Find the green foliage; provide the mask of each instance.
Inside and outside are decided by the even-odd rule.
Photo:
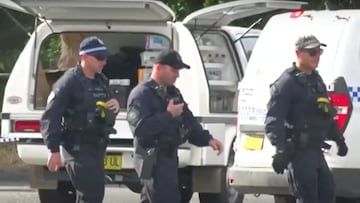
[[[231,1],[235,1],[233,0],[205,0],[204,7],[206,7],[222,3],[230,2]]]
[[[0,72],[10,72],[18,56],[25,44],[28,38],[25,31],[19,28],[11,19],[3,9],[0,9],[0,25],[1,29],[0,36]],[[209,6],[231,1],[234,0],[160,0],[167,4],[176,14],[177,20],[181,20],[193,11]],[[302,0],[309,2],[305,9],[325,9],[325,2],[328,8],[335,9],[343,9],[360,8],[360,1],[356,0]],[[48,67],[49,63],[51,63],[51,59],[55,59],[59,56],[60,48],[59,38],[52,38],[42,46],[46,46],[41,53],[42,63],[44,63],[44,67]],[[256,28],[262,28],[270,17],[275,14],[283,11],[277,11],[275,12],[271,12],[266,14],[258,15],[246,18],[233,22],[232,25],[248,26],[261,17],[263,20]],[[16,19],[21,23],[26,30],[31,32],[33,30],[34,18],[33,16],[14,11],[6,10]],[[293,0],[297,2],[301,0]]]
[[[20,49],[11,49],[3,52],[0,56],[0,73],[7,73],[11,72],[12,68],[14,65],[18,56],[20,53]]]
[[[53,35],[47,38],[42,45],[40,53],[40,59],[43,66],[43,68],[50,68],[54,67],[54,62],[57,62],[61,53],[61,43],[60,38],[58,34],[54,35]]]
[[[185,17],[190,13],[194,11],[203,7],[203,0],[190,0],[192,1],[186,0],[169,0],[167,1],[162,1],[165,3],[176,13],[176,18],[177,20],[181,20]]]
[[[0,36],[0,55],[2,55],[6,52],[13,49],[17,49],[22,50],[28,38],[27,32],[32,32],[33,28],[34,21],[34,17],[29,15],[14,11],[8,9],[4,9],[0,7],[0,25],[1,29]],[[19,22],[26,31],[20,28],[12,19],[8,14],[9,14]]]

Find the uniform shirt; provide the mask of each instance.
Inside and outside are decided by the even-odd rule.
[[[128,114],[127,119],[130,125],[132,131],[138,142],[141,146],[146,148],[151,147],[160,147],[160,148],[168,146],[175,148],[178,146],[171,146],[173,144],[177,145],[182,144],[174,140],[181,139],[179,129],[182,122],[178,120],[180,118],[173,118],[170,112],[167,111],[168,100],[167,102],[168,95],[158,87],[155,81],[152,80],[147,82],[140,84],[133,89],[130,94],[128,100]],[[198,146],[207,146],[212,137],[207,130],[204,130],[194,116],[185,103],[182,115],[184,120],[187,122],[186,127],[189,131],[188,138],[189,142]]]
[[[51,152],[58,152],[60,144],[62,140],[62,136],[64,129],[64,117],[70,117],[69,110],[86,110],[93,111],[95,108],[95,102],[99,100],[106,101],[108,100],[110,96],[107,92],[106,80],[98,73],[94,79],[87,78],[83,73],[80,67],[76,67],[70,69],[64,73],[54,85],[48,99],[48,104],[46,109],[41,118],[41,132],[45,143]]]
[[[287,69],[270,87],[271,97],[268,107],[269,108],[265,119],[265,131],[272,144],[282,148],[285,144],[286,136],[286,125],[291,127],[298,132],[305,132],[311,135],[309,142],[312,142],[320,145],[326,139],[331,139],[337,142],[344,139],[335,122],[331,116],[325,116],[320,113],[318,106],[317,100],[319,97],[323,97],[327,98],[327,94],[326,87],[321,78],[315,70],[311,75],[306,75],[296,68],[294,63],[292,68]]]

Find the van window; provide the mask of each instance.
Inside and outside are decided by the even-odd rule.
[[[250,57],[252,53],[252,51],[258,38],[257,36],[249,36],[247,37],[242,37],[239,41],[239,42],[244,50],[246,55],[247,60],[249,60]]]
[[[52,86],[63,73],[70,68],[76,66],[79,60],[79,45],[83,38],[90,36],[96,36],[103,40],[103,41],[108,48],[110,53],[105,66],[102,72],[110,79],[110,89],[115,97],[120,101],[122,109],[126,107],[127,96],[131,89],[141,82],[149,77],[154,59],[161,50],[170,48],[170,40],[160,35],[148,33],[83,33],[55,33],[48,36],[42,43],[40,48],[37,73],[35,88],[35,102],[34,100],[35,109],[45,109],[48,97]]]
[[[210,112],[215,113],[229,113],[236,112],[236,109],[233,108],[233,104],[235,99],[235,94],[237,90],[237,84],[240,79],[239,73],[237,70],[234,58],[233,59],[234,52],[231,48],[227,35],[221,32],[210,32],[204,33],[199,31],[194,33],[200,52],[204,66],[206,75],[208,82],[210,94]]]

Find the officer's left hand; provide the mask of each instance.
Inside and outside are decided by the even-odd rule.
[[[209,146],[215,151],[218,151],[217,155],[220,155],[223,151],[224,148],[222,143],[218,140],[213,138],[213,140],[212,138],[209,142]]]
[[[278,174],[283,174],[285,169],[286,169],[289,162],[288,158],[285,152],[277,152],[273,157],[272,168],[273,166],[274,171]]]
[[[116,113],[120,110],[120,106],[117,100],[113,98],[109,100],[105,103],[107,108],[111,110],[115,113]]]
[[[338,149],[338,156],[346,156],[347,152],[348,152],[348,148],[345,142],[346,141],[341,141],[337,143]]]

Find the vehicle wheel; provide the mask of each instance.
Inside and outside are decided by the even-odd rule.
[[[39,197],[41,203],[65,203],[63,202],[70,203],[74,203],[76,199],[76,193],[74,188],[71,183],[72,182],[59,182],[58,184],[58,188],[54,190],[43,189],[39,189],[38,191]]]
[[[360,203],[360,199],[358,198],[352,198],[340,197],[336,197],[336,203]]]
[[[132,192],[137,193],[141,193],[142,188],[142,184],[140,183],[127,183],[126,185]]]
[[[234,164],[234,160],[235,152],[233,149],[233,143],[230,148],[231,150],[229,154],[228,164],[226,170],[224,174],[225,178],[224,179],[225,183],[223,184],[224,188],[222,189],[222,193],[219,194],[215,193],[199,193],[199,197],[200,203],[242,203],[245,196],[229,186],[228,181],[228,169]]]
[[[274,195],[274,203],[296,203],[296,199],[292,196],[288,195]]]

